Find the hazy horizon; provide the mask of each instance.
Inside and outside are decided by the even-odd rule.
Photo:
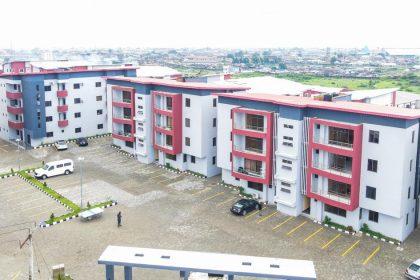
[[[102,0],[83,0],[65,1],[44,0],[38,1],[22,0],[2,2],[3,18],[4,27],[1,33],[0,48],[28,49],[77,48],[216,48],[241,49],[262,48],[360,48],[367,46],[372,49],[379,48],[420,48],[420,35],[418,37],[420,1],[414,0],[392,0],[382,1],[344,0],[340,2],[331,0],[285,0],[241,1],[237,0],[225,1],[221,0],[205,1],[182,0],[176,1],[155,0],[150,2],[123,0],[118,1]]]

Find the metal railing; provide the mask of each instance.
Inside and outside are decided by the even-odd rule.
[[[128,137],[132,137],[132,133],[120,131],[114,131],[113,133],[118,135]]]
[[[347,177],[352,175],[352,170],[338,167],[339,166],[333,166],[326,164],[322,164],[317,161],[315,161],[312,163],[312,167],[329,172],[330,173],[337,174],[343,176],[347,176]]]
[[[329,191],[330,192],[322,192],[318,190],[319,191],[314,191],[314,193],[326,198],[339,202],[345,204],[349,205],[351,201],[350,196],[345,196],[341,194]]]
[[[243,147],[236,145],[234,145],[234,149],[237,151],[245,152],[249,152],[259,154],[263,154],[261,155],[265,154],[265,153],[264,149],[260,149],[249,147]]]
[[[352,143],[344,142],[333,140],[323,138],[318,136],[314,136],[313,141],[313,142],[321,144],[324,144],[336,146],[347,148],[353,149],[353,145]]]
[[[263,177],[263,173],[261,169],[259,172],[258,172],[254,170],[250,170],[243,167],[238,167],[237,170],[238,173],[240,173],[254,177],[261,178]]]

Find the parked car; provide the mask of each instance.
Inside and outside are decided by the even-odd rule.
[[[54,144],[57,150],[61,151],[62,150],[66,150],[68,149],[68,145],[67,145],[66,141],[62,140],[60,140],[58,141]]]
[[[35,177],[38,178],[46,179],[46,178],[59,175],[63,175],[63,174],[67,175],[73,172],[74,170],[74,164],[72,160],[70,159],[65,159],[59,161],[49,162],[44,165],[44,167],[35,170],[34,173]]]
[[[234,204],[233,205],[230,210],[233,214],[245,216],[248,213],[254,210],[259,210],[261,209],[261,205],[258,201],[251,199],[240,199]]]
[[[88,142],[86,138],[82,137],[77,139],[76,140],[76,144],[79,146],[88,146]]]
[[[420,259],[419,259],[414,262],[410,264],[410,266],[406,269],[405,274],[406,277],[410,279],[416,280],[420,280]]]

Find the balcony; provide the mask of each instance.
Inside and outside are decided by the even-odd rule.
[[[59,113],[63,113],[68,111],[68,105],[59,105],[58,107],[57,105],[57,110]]]
[[[333,164],[322,164],[316,161],[315,160],[312,164],[313,168],[314,168],[325,171],[326,172],[340,176],[345,177],[351,178],[352,174],[352,172],[350,168],[343,167]]]
[[[134,135],[133,137],[132,133],[119,131],[114,131],[112,134],[113,138],[115,138],[123,141],[134,142]]]
[[[263,172],[261,171],[262,170],[258,171],[247,169],[243,167],[239,167],[237,170],[237,172],[242,174],[257,178],[264,178]]]
[[[66,98],[68,95],[68,91],[66,90],[58,90],[57,93],[57,97],[60,98]]]
[[[157,123],[156,122],[155,127],[158,128],[158,131],[163,130],[168,131],[172,131],[173,127],[172,125],[166,125]]]
[[[351,201],[350,196],[346,196],[335,192],[313,192],[313,193],[328,199],[334,201],[347,205],[351,205]]]
[[[7,111],[12,114],[16,115],[23,114],[24,110],[23,107],[13,106],[7,106]]]
[[[133,122],[133,121],[131,117],[132,116],[123,116],[119,117],[113,117],[113,121],[114,123],[125,124],[132,124]]]
[[[58,123],[58,125],[60,128],[67,127],[69,123],[68,120],[59,120]]]
[[[9,99],[22,99],[22,93],[20,92],[10,92],[6,91],[6,97]]]
[[[10,121],[9,119],[8,124],[9,128],[16,129],[16,130],[20,130],[24,128],[24,122],[20,121]]]
[[[113,101],[112,104],[114,107],[127,108],[132,108],[131,100],[129,100],[131,102],[125,102],[128,101],[128,100],[122,101]]]

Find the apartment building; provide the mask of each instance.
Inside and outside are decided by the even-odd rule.
[[[106,77],[115,76],[135,76],[135,68],[127,67],[116,67],[103,69],[77,69],[42,72],[29,72],[14,73],[4,73],[0,75],[0,138],[11,141],[18,139],[22,140],[26,147],[35,147],[45,143],[52,143],[56,141],[108,133],[107,120]]]
[[[319,101],[303,97],[245,93],[219,93],[217,118],[226,121],[218,122],[217,134],[218,138],[217,164],[222,170],[222,180],[226,183],[243,187],[246,191],[271,204],[275,204],[279,211],[295,216],[303,214],[321,222],[327,216],[334,222],[359,230],[365,222],[371,229],[399,240],[404,240],[418,223],[419,188],[418,183],[419,124],[420,112],[415,110],[351,102],[333,102]]]
[[[162,165],[169,166],[183,171],[188,170],[210,177],[219,174],[221,170],[216,166],[217,120],[217,98],[211,93],[226,93],[245,90],[246,88],[237,86],[182,82],[172,80],[145,78],[130,78],[114,77],[107,79],[107,87],[108,99],[113,101],[108,103],[108,110],[111,116],[108,120],[108,126],[112,127],[113,143],[124,150],[135,155],[140,162],[146,163],[157,162]]]

